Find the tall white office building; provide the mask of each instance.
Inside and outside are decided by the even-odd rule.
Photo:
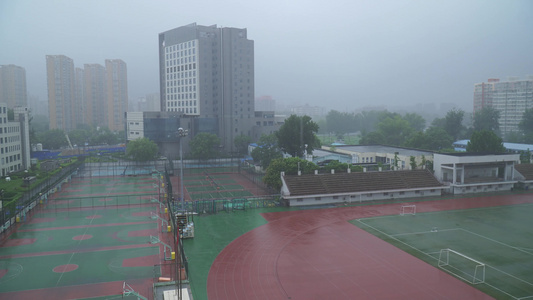
[[[161,111],[174,112],[180,112],[189,117],[198,117],[192,124],[191,133],[209,132],[216,133],[221,140],[222,151],[229,152],[234,151],[234,138],[242,134],[251,136],[254,116],[254,41],[247,39],[247,29],[231,28],[219,28],[215,25],[211,26],[204,26],[193,24],[176,28],[159,34],[160,91],[161,103]]]

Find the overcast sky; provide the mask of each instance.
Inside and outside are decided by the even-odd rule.
[[[144,1],[122,0],[17,1],[0,0],[0,64],[14,64],[26,68],[28,93],[47,101],[45,55],[63,54],[73,59],[77,68],[86,63],[104,64],[105,59],[122,59],[127,63],[130,100],[159,91],[158,66],[158,33],[192,23],[226,27],[247,28],[248,36],[255,44],[255,96],[270,95],[280,103],[319,105],[336,110],[350,111],[366,106],[429,103],[454,103],[460,108],[471,111],[474,84],[492,78],[506,79],[511,76],[533,75],[533,1],[498,0],[384,1],[331,0],[327,1],[304,0],[204,0],[186,1],[148,0]]]

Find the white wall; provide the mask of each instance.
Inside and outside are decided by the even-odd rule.
[[[369,201],[382,200],[395,199],[412,198],[434,196],[441,196],[441,189],[432,189],[434,190],[408,191],[380,192],[361,194],[335,196],[307,197],[295,199],[297,198],[288,199],[290,206],[302,206],[317,205],[351,203],[357,203]]]

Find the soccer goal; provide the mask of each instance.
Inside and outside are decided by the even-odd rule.
[[[402,205],[400,214],[401,216],[408,215],[415,215],[416,213],[416,205]]]
[[[485,283],[485,264],[465,255],[453,250],[449,249],[441,249],[439,256],[438,265],[440,268],[470,283],[475,284]]]

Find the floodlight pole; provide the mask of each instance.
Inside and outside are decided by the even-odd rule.
[[[181,208],[183,212],[185,212],[184,193],[183,172],[183,157],[182,142],[182,138],[188,135],[188,130],[184,130],[181,126],[178,130],[179,141],[180,149],[180,194]]]

